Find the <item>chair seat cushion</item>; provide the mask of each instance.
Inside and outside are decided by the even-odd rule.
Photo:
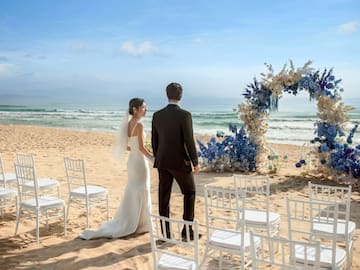
[[[330,223],[314,222],[313,225],[312,233],[316,235],[317,234],[325,235],[328,234],[331,236],[333,234],[334,226],[334,225]],[[338,220],[337,227],[337,236],[343,239],[345,239],[345,220]],[[356,224],[354,222],[350,221],[348,223],[348,234],[351,236],[348,238],[352,238],[353,233],[354,233],[356,228]]]
[[[328,247],[324,246],[320,246],[320,266],[323,268],[328,268],[330,269],[332,265],[332,249]],[[305,261],[305,255],[304,246],[299,244],[295,245],[295,254],[296,262],[300,263],[304,263]],[[345,263],[346,255],[346,251],[340,248],[336,248],[336,253],[335,264],[338,266],[342,265]],[[315,249],[313,248],[308,248],[307,251],[307,262],[315,262]]]
[[[0,188],[0,198],[6,198],[15,197],[17,196],[17,192],[15,190],[9,189]]]
[[[241,243],[242,239],[241,238],[242,236],[240,232],[234,232],[219,230],[215,230],[211,236],[209,242],[210,245],[217,246],[230,249],[237,249],[240,253]],[[251,244],[250,239],[250,235],[249,233],[245,233],[244,240],[244,247],[246,252],[249,249]],[[259,242],[259,239],[256,239],[255,242]]]
[[[11,182],[16,181],[16,174],[12,173],[4,173],[6,183],[7,182]],[[0,175],[0,181],[3,181],[3,178],[1,174]]]
[[[55,179],[46,178],[42,178],[37,180],[39,189],[47,188],[52,186],[57,187],[59,186],[59,182]],[[34,185],[34,182],[28,182],[23,185],[23,188],[33,189]]]
[[[106,188],[99,186],[88,185],[87,188],[88,196],[93,197],[93,196],[106,195],[108,192]],[[71,191],[71,195],[74,196],[80,197],[84,197],[86,193],[85,192],[85,187],[81,187]]]
[[[196,265],[194,261],[185,259],[185,258],[167,254],[163,254],[160,258],[158,265],[158,269],[177,270],[197,270]]]
[[[250,225],[253,224],[259,226],[267,226],[267,215],[265,211],[257,210],[245,210],[245,217],[246,225]],[[273,212],[269,212],[269,221],[270,225],[279,224],[280,222],[280,214]]]
[[[53,197],[39,197],[38,199],[40,210],[43,210],[51,208],[61,208],[65,206],[65,201],[61,199]],[[26,208],[36,208],[36,200],[34,199],[30,199],[22,202],[22,206]]]

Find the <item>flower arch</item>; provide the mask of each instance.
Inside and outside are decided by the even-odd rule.
[[[341,94],[344,90],[340,87],[341,79],[336,79],[332,70],[316,71],[311,67],[311,61],[306,62],[302,67],[296,69],[290,60],[289,67],[285,64],[279,73],[275,73],[272,65],[266,64],[268,73],[261,73],[261,80],[256,79],[246,87],[244,92],[245,102],[238,106],[237,111],[244,125],[239,131],[235,126],[230,125],[230,129],[234,136],[226,136],[222,142],[217,142],[213,137],[208,143],[207,147],[199,141],[200,150],[199,155],[202,159],[204,165],[210,169],[221,170],[224,166],[231,170],[252,171],[257,170],[267,154],[265,135],[268,128],[268,120],[270,112],[277,110],[279,101],[284,93],[296,95],[301,91],[308,91],[310,100],[317,101],[318,116],[319,120],[315,124],[315,137],[312,141],[319,163],[318,170],[328,175],[337,176],[333,179],[339,179],[338,174],[350,175],[356,178],[360,178],[360,145],[351,148],[352,138],[358,126],[353,127],[345,140],[346,125],[349,120],[347,113],[352,107],[343,105]],[[301,167],[305,160],[301,160],[295,167]]]

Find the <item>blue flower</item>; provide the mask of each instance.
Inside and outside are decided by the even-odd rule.
[[[337,128],[335,126],[331,126],[328,128],[328,132],[330,136],[335,137],[337,134]]]
[[[352,139],[358,127],[358,124],[356,124],[351,130],[347,138],[347,142],[348,144],[352,144],[353,140]]]
[[[300,86],[303,88],[310,88],[310,86],[313,82],[312,78],[307,76],[308,77],[303,77],[300,81]]]
[[[320,151],[323,152],[327,152],[331,149],[326,145],[321,145],[320,147]]]
[[[204,159],[207,164],[219,165],[223,166],[224,168],[233,169],[232,164],[236,163],[242,165],[234,169],[244,171],[252,171],[256,169],[256,164],[257,146],[249,141],[250,140],[246,134],[244,126],[239,130],[237,129],[236,125],[230,124],[229,129],[233,134],[233,136],[225,136],[222,141],[218,141],[217,142],[215,138],[211,138],[207,143],[207,147],[202,143],[198,140],[200,150],[198,154]]]

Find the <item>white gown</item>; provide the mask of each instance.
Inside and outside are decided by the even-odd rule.
[[[128,174],[128,182],[125,189],[122,201],[113,219],[102,224],[99,229],[95,230],[89,229],[85,229],[80,238],[87,240],[104,237],[109,238],[120,238],[135,233],[143,233],[149,231],[148,220],[148,216],[151,204],[150,201],[150,180],[149,165],[147,160],[143,154],[139,151],[137,135],[129,138],[129,143],[131,148],[127,164]]]

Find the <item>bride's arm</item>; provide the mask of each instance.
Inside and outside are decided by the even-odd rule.
[[[153,156],[147,149],[144,144],[143,135],[143,124],[141,123],[139,123],[136,128],[136,134],[138,138],[138,141],[139,149],[149,160],[153,160]]]

